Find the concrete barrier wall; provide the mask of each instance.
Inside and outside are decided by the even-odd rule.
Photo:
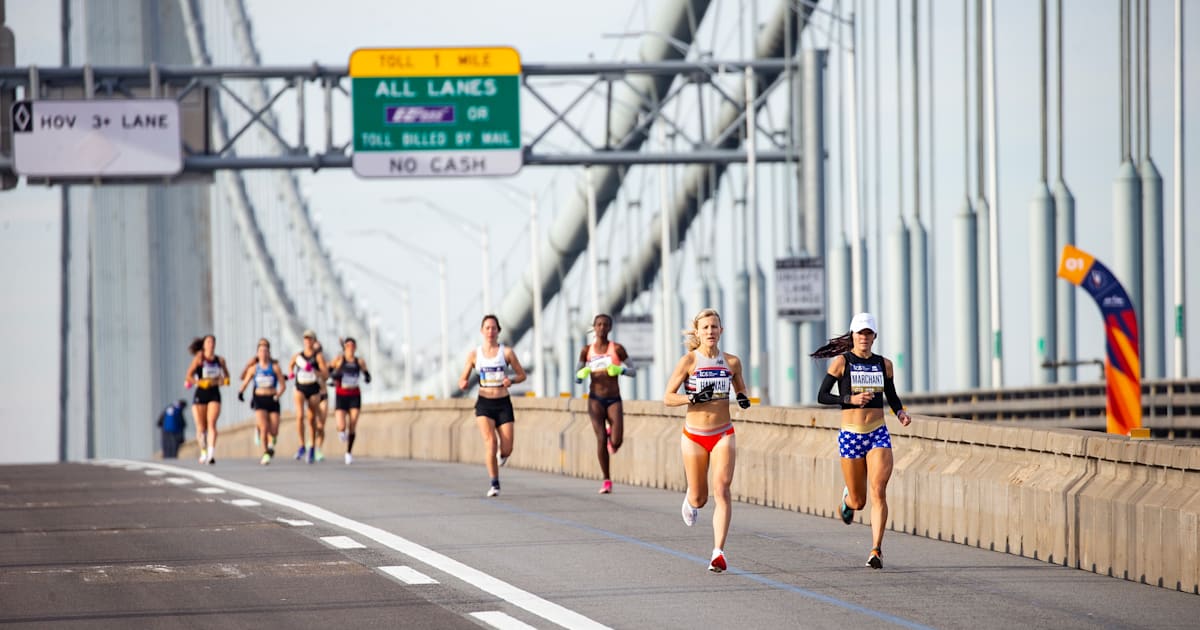
[[[1172,589],[1200,594],[1200,447],[1156,441],[1139,441],[1070,429],[1036,429],[995,424],[917,417],[907,429],[890,417],[896,468],[889,489],[889,529],[1005,552]],[[760,407],[734,413],[738,444],[737,466],[732,491],[736,500],[834,518],[843,484],[836,446],[839,411],[826,409]],[[472,413],[473,400],[433,400],[374,405],[364,409],[357,430],[356,456],[408,458],[480,464],[481,487],[486,484],[482,441]],[[586,413],[586,402],[578,399],[516,399],[516,440],[509,466],[599,480],[595,437]],[[679,445],[683,411],[650,401],[625,401],[625,444],[612,461],[614,482],[683,491],[685,484]],[[252,444],[253,424],[244,421],[220,433],[218,457],[257,457],[260,451]],[[278,454],[288,460],[298,447],[294,417],[283,419]],[[343,452],[332,417],[327,427],[326,456],[339,462]],[[869,509],[855,515],[860,522],[869,522]],[[180,456],[196,457],[194,442]]]

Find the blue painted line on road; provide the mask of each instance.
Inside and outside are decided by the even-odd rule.
[[[933,630],[931,627],[893,615],[849,602],[827,595],[778,581],[756,574],[730,567],[726,573],[749,579],[765,586],[798,594],[804,597],[860,614],[866,615],[891,624],[915,630]],[[682,552],[654,543],[573,521],[523,509],[510,504],[497,502],[493,499],[481,499],[480,502],[505,511],[577,529],[648,549],[707,567],[710,561],[705,558]]]

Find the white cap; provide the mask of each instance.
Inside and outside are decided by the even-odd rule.
[[[869,313],[863,312],[854,316],[850,324],[850,331],[854,333],[865,329],[869,329],[876,333],[879,332],[875,317]]]

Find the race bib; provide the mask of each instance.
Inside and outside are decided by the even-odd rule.
[[[609,355],[597,355],[588,360],[588,367],[594,372],[600,371],[605,369],[613,363]]]
[[[255,377],[255,384],[256,388],[265,389],[275,388],[275,377],[271,374],[257,374]]]
[[[486,367],[481,367],[479,373],[480,387],[502,387],[505,376],[505,371],[503,366],[488,366]]]
[[[341,387],[347,389],[358,387],[359,378],[359,374],[344,374],[341,379]]]
[[[201,377],[204,379],[212,379],[214,380],[220,377],[221,373],[220,364],[213,364],[203,363],[201,370]]]
[[[296,383],[306,385],[314,383],[317,381],[317,376],[314,370],[309,366],[296,373]]]
[[[850,364],[850,388],[852,393],[870,392],[875,393],[882,392],[884,388],[884,373],[881,365],[872,365]]]

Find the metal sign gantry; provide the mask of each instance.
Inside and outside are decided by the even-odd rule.
[[[525,165],[729,164],[748,161],[749,156],[737,141],[745,132],[744,106],[732,87],[749,75],[761,78],[754,105],[761,108],[789,70],[797,72],[799,63],[785,59],[759,59],[750,61],[685,61],[525,64],[521,68],[521,90],[526,102],[539,106],[542,120],[521,132]],[[0,93],[20,90],[23,100],[51,100],[69,98],[124,99],[158,93],[175,98],[187,109],[204,111],[219,93],[235,104],[246,118],[219,147],[209,142],[209,115],[183,119],[183,174],[204,174],[223,170],[351,168],[353,138],[334,136],[351,126],[334,115],[336,110],[349,111],[350,96],[348,67],[313,64],[309,66],[226,67],[221,66],[71,67],[52,68],[30,67],[0,68]],[[798,160],[797,148],[789,145],[785,114],[774,129],[771,116],[756,117],[756,124],[768,144],[755,152],[755,160],[764,164]],[[249,155],[237,143],[254,126],[260,126],[279,141],[278,153]],[[311,147],[307,132],[310,114],[307,105],[309,89],[321,91],[323,136],[319,148]],[[238,81],[264,81],[271,89],[268,100],[257,108],[244,100],[229,86]],[[686,77],[657,99],[629,79],[634,75]],[[718,133],[705,132],[716,108],[727,103],[744,112]],[[672,137],[671,147],[639,151],[654,123],[662,122]],[[618,136],[613,130],[614,112],[636,115],[637,125]],[[588,124],[581,113],[598,104],[603,108],[603,124]],[[13,172],[12,147],[0,147],[0,172]],[[565,138],[584,149],[564,149],[553,138]],[[684,98],[696,100],[688,104],[687,121],[679,114]],[[278,125],[270,124],[268,112],[284,120]],[[291,98],[295,105],[285,110],[278,105]],[[538,118],[525,114],[525,126]],[[282,129],[294,129],[289,138]],[[289,122],[283,114],[295,115]]]

